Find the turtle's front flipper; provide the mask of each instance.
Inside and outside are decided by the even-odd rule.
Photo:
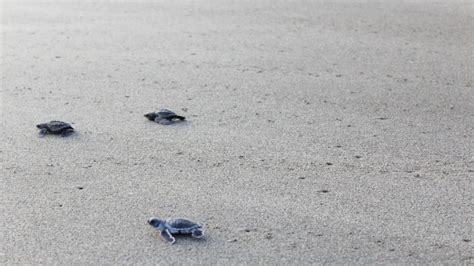
[[[171,234],[168,229],[163,229],[165,230],[161,231],[161,235],[165,240],[171,244],[175,243],[175,239]]]
[[[156,122],[163,125],[167,125],[172,124],[172,121],[167,119],[157,117],[156,119],[155,117],[155,122]]]
[[[48,132],[49,131],[45,128],[41,128],[39,132],[39,137],[41,138],[45,137],[45,136]]]
[[[198,228],[197,228],[193,230],[192,233],[192,237],[199,238],[200,238],[204,236],[204,233],[202,229]]]

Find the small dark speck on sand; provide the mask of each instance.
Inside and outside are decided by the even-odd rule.
[[[303,180],[307,178],[303,176],[301,177],[297,178]]]
[[[334,164],[330,162],[326,162],[326,166],[327,164],[329,166]]]
[[[385,117],[381,117],[377,119],[381,120],[387,120],[389,118]]]
[[[342,77],[342,74],[337,74],[336,77]]]
[[[463,239],[463,242],[471,242],[471,240],[469,239]]]
[[[362,156],[358,155],[353,156],[358,159],[362,158]]]
[[[327,193],[330,191],[326,189],[321,189],[323,190],[319,190],[318,192],[323,193]]]
[[[85,188],[81,186],[78,186],[77,189],[82,190]]]

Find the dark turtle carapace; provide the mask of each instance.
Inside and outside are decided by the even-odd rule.
[[[59,135],[63,136],[67,136],[72,133],[74,132],[74,128],[68,123],[54,120],[49,122],[36,125],[36,127],[41,130],[39,132],[40,136],[43,136],[47,134]]]
[[[171,244],[175,243],[175,239],[172,234],[186,234],[190,235],[195,238],[199,238],[203,237],[204,233],[202,226],[194,222],[185,219],[177,218],[172,218],[163,220],[155,217],[148,219],[148,224],[149,224],[160,232],[162,238]]]
[[[147,117],[150,121],[153,121],[163,125],[168,125],[173,123],[177,121],[184,121],[185,117],[178,115],[172,111],[166,109],[162,109],[158,112],[154,112],[148,113],[143,116]]]

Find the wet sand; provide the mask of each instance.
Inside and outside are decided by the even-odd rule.
[[[0,155],[2,167],[1,220],[1,264],[199,264],[300,264],[473,263],[472,208],[474,98],[472,74],[474,25],[472,2],[431,3],[427,1],[373,3],[344,1],[311,3],[307,1],[261,2],[229,1],[219,2],[140,3],[2,2],[2,62]],[[203,223],[207,236],[202,241],[179,236],[175,245],[166,245],[146,222],[150,216],[185,217]],[[72,122],[78,133],[68,138],[54,137],[38,138],[35,124],[55,119]],[[146,120],[142,114],[166,107],[187,117],[187,122],[164,127]]]

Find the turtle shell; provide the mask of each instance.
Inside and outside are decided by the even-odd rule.
[[[63,131],[73,129],[71,125],[65,122],[53,120],[46,124],[47,129],[52,132],[54,133],[58,133]]]
[[[168,119],[172,119],[176,117],[178,115],[172,111],[171,111],[167,109],[162,109],[157,113],[161,118]]]
[[[184,219],[168,219],[166,222],[166,223],[170,228],[175,229],[186,229],[198,228],[202,227],[198,224],[194,222]]]
[[[56,134],[60,134],[67,131],[73,131],[74,129],[71,125],[65,122],[53,120],[47,123],[36,125],[36,127],[43,130],[47,130],[49,133]]]

